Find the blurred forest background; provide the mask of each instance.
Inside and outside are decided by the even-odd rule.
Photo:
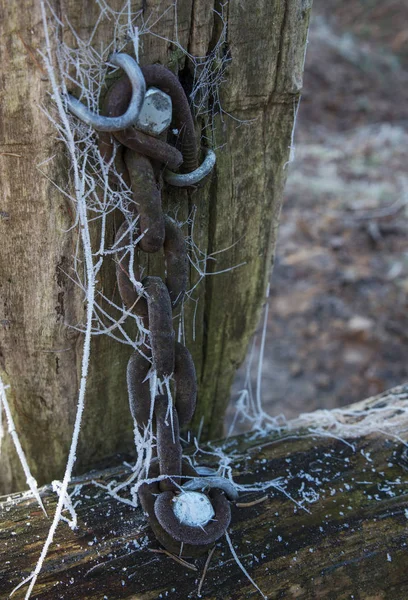
[[[295,161],[290,165],[275,265],[272,275],[265,357],[262,369],[262,393],[265,410],[273,415],[283,414],[288,418],[320,408],[335,408],[373,395],[408,380],[408,246],[407,242],[408,222],[408,3],[404,0],[314,0],[304,78],[304,87],[295,134]],[[244,384],[245,364],[234,385],[233,401]],[[258,360],[256,356],[250,371],[254,387]],[[227,419],[232,418],[233,402]]]

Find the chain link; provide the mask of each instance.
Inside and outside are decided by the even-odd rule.
[[[176,222],[162,212],[160,188],[157,165],[171,169],[180,168],[194,182],[203,171],[197,162],[197,150],[193,119],[185,93],[177,77],[162,65],[150,65],[141,69],[146,88],[155,87],[169,95],[172,103],[172,128],[177,134],[175,147],[163,140],[138,130],[133,126],[111,132],[105,127],[99,135],[99,151],[107,163],[115,157],[116,171],[131,188],[134,201],[129,207],[137,224],[133,227],[126,221],[118,228],[113,248],[118,248],[116,272],[119,293],[126,309],[139,316],[148,335],[144,346],[133,353],[127,367],[127,380],[131,413],[142,435],[154,415],[156,446],[148,472],[148,479],[161,477],[159,482],[143,483],[139,489],[139,498],[157,539],[169,551],[187,556],[196,556],[207,550],[225,533],[231,518],[230,504],[233,494],[223,477],[203,477],[182,456],[179,429],[189,423],[195,411],[197,391],[195,367],[189,350],[175,338],[171,312],[183,301],[188,283],[188,259],[185,239]],[[213,518],[203,525],[195,526],[181,522],[173,511],[174,503],[188,488],[189,483],[191,489],[201,489],[212,506]],[[127,114],[129,105],[138,92],[127,75],[113,83],[105,99],[102,113],[116,123],[120,115]],[[139,252],[156,253],[163,250],[166,272],[165,283],[160,277],[148,276],[140,280]],[[174,402],[162,393],[156,395],[152,411],[149,373],[153,368],[159,380],[168,384],[162,389],[172,386]],[[184,185],[182,176],[166,171],[170,176],[165,179],[171,182],[171,175],[176,176],[176,185]]]

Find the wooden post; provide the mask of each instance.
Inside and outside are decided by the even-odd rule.
[[[162,39],[174,39],[193,56],[208,56],[222,31],[221,10],[227,28],[218,59],[230,58],[223,82],[208,100],[213,108],[220,99],[222,110],[212,121],[218,163],[211,183],[192,194],[177,194],[178,215],[183,219],[196,205],[195,242],[204,253],[218,259],[206,261],[209,274],[196,289],[197,302],[186,305],[186,338],[195,360],[199,382],[199,401],[194,428],[203,420],[203,436],[220,436],[232,378],[245,354],[248,341],[255,328],[266,289],[273,255],[295,114],[300,93],[311,0],[259,0],[249,4],[232,0],[222,8],[222,2],[180,0],[175,10],[172,0],[139,1],[132,3],[132,11],[141,10],[140,22],[153,23],[155,36],[144,35],[140,58],[142,64],[160,62],[173,68],[189,88],[193,77],[193,66],[177,46]],[[71,327],[83,321],[84,311],[81,294],[71,279],[77,237],[70,203],[51,182],[69,191],[69,166],[63,146],[40,106],[50,107],[50,83],[38,52],[44,49],[44,34],[39,1],[21,4],[15,0],[0,0],[0,36],[3,42],[0,100],[0,260],[0,376],[9,387],[8,394],[17,429],[34,475],[41,484],[62,476],[73,428],[81,367],[82,335]],[[133,444],[124,373],[131,349],[102,336],[93,339],[85,409],[76,464],[81,471],[113,453],[132,451]],[[69,0],[61,6],[56,0],[50,3],[59,19],[70,23],[83,39],[88,38],[100,15],[100,3]],[[23,487],[24,477],[9,438],[3,442],[0,476],[1,489],[5,492]],[[114,263],[107,259],[99,281],[107,297],[115,297]],[[112,39],[112,21],[102,20],[93,40],[95,47]],[[108,222],[107,235],[112,242],[117,224],[113,218]],[[209,130],[201,131],[205,119],[198,117],[197,134],[211,135]],[[73,39],[68,26],[62,32],[63,41]],[[210,274],[243,264],[240,268],[218,275]],[[173,191],[165,201],[170,208],[175,203]],[[124,2],[116,0],[110,4],[120,10]],[[192,268],[191,281],[193,285],[199,276]]]
[[[306,419],[291,423],[280,433],[242,436],[230,439],[223,449],[230,455],[235,481],[240,484],[263,484],[275,478],[277,486],[258,492],[242,492],[234,508],[229,535],[236,554],[252,579],[270,600],[281,598],[348,598],[405,600],[408,594],[408,583],[405,575],[407,511],[407,444],[396,434],[407,427],[406,407],[408,390],[405,385],[332,414],[331,420],[341,425],[340,429],[326,427],[313,434],[306,426],[308,422],[317,427],[322,424],[322,414],[318,411]],[[162,554],[140,510],[119,503],[98,486],[114,479],[118,482],[130,474],[123,466],[113,466],[109,469],[82,476],[72,483],[70,490],[78,515],[78,527],[73,531],[65,524],[60,525],[33,594],[39,600],[69,599],[98,600],[105,598],[147,600],[153,598],[171,598],[175,600],[196,597],[206,557],[192,562],[192,569]],[[34,501],[20,494],[2,498],[0,541],[0,599],[7,599],[13,588],[32,572],[38,559],[50,523]],[[211,600],[222,598],[246,599],[262,597],[237,565],[225,537],[217,544],[201,590],[202,597]],[[49,513],[53,514],[57,497],[44,488],[42,496]],[[12,596],[17,600],[24,598],[23,587]]]

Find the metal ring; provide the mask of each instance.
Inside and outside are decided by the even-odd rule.
[[[172,376],[174,370],[175,357],[174,342],[175,336],[173,326],[171,300],[166,286],[162,279],[158,277],[148,276],[142,280],[146,295],[147,300],[151,350],[152,354],[153,368],[157,371],[157,375],[161,378]]]
[[[134,288],[130,274],[130,257],[124,247],[129,246],[131,242],[131,237],[128,231],[129,225],[127,221],[124,221],[116,233],[114,245],[118,247],[116,269],[116,275],[119,292],[121,299],[127,310],[131,310],[139,316],[147,320],[148,315],[148,311],[146,299],[141,296],[141,292]],[[140,278],[140,268],[138,262],[136,252],[133,263],[133,277],[137,282]]]
[[[183,301],[185,293],[187,289],[188,281],[189,267],[186,243],[181,229],[176,222],[167,215],[164,218],[165,228],[165,232],[163,248],[166,266],[166,285],[169,291],[173,309]]]
[[[163,175],[164,180],[169,184],[178,187],[186,187],[194,185],[200,181],[210,173],[214,167],[216,160],[216,154],[210,149],[206,149],[206,155],[202,164],[195,170],[189,173],[178,174],[173,172],[168,169],[165,169]]]
[[[106,117],[96,114],[91,111],[76,98],[69,94],[67,100],[68,109],[80,119],[87,124],[99,131],[119,131],[125,129],[130,126],[136,121],[142,106],[146,90],[145,80],[141,70],[136,61],[128,55],[121,53],[110,56],[109,60],[111,63],[122,68],[126,73],[130,80],[132,88],[132,94],[130,103],[125,113],[116,117]]]
[[[182,450],[180,440],[179,426],[177,412],[173,406],[169,406],[169,398],[165,395],[157,395],[155,399],[154,411],[156,419],[156,434],[157,452],[160,470],[160,475],[170,474],[174,476],[182,474]],[[179,480],[176,476],[159,482],[160,491],[174,491],[178,489],[179,485]]]
[[[154,512],[157,519],[162,528],[176,540],[183,543],[199,546],[206,546],[216,541],[225,534],[231,519],[231,511],[229,502],[220,490],[212,489],[209,495],[215,514],[214,520],[211,521],[203,527],[194,527],[181,523],[177,518],[173,510],[172,504],[175,494],[170,491],[162,493],[158,495],[154,504]]]
[[[165,233],[163,246],[166,269],[166,284],[172,303],[173,309],[181,303],[186,291],[188,280],[188,261],[185,240],[180,229],[175,221],[164,214],[164,229]],[[116,272],[118,287],[122,301],[128,310],[132,309],[141,317],[147,317],[147,309],[146,300],[140,296],[140,292],[134,288],[130,277],[130,256],[125,248],[131,244],[130,235],[128,231],[129,225],[125,220],[117,231],[114,246],[118,246]],[[152,206],[147,204],[149,200],[146,189],[139,185],[139,192],[138,196],[140,212],[140,220],[136,233],[140,236],[140,228],[148,230],[135,249],[133,268],[134,279],[139,281],[141,272],[137,256],[137,248],[147,251],[154,249],[153,243],[160,232],[161,227],[159,219],[147,218],[152,211]],[[147,240],[149,246],[142,246],[142,242]],[[144,210],[147,205],[148,211]]]
[[[175,394],[175,404],[178,416],[178,420],[180,427],[187,425],[191,420],[194,414],[196,406],[197,388],[197,383],[194,363],[191,354],[185,345],[175,341],[175,357],[174,378],[176,391]],[[195,477],[199,476],[196,473]]]
[[[169,551],[177,555],[185,557],[198,557],[210,549],[213,543],[209,542],[205,545],[194,545],[190,543],[182,543],[174,539],[173,536],[166,531],[159,522],[156,516],[154,508],[156,498],[160,493],[159,481],[148,484],[142,484],[138,491],[138,494],[143,510],[147,515],[149,520],[149,524],[157,540]],[[154,459],[149,467],[148,478],[154,478],[160,475],[158,459]],[[183,476],[193,476],[197,475],[193,467],[183,458]]]
[[[141,250],[148,253],[154,253],[159,251],[163,246],[165,238],[165,225],[161,203],[161,194],[157,185],[152,164],[150,160],[145,156],[131,150],[126,150],[124,154],[124,161],[127,167],[129,174],[134,204],[131,208],[135,211],[137,206],[139,214],[139,222],[138,226],[143,237],[138,244]]]
[[[127,368],[127,384],[129,399],[130,410],[133,418],[136,422],[142,435],[144,429],[148,426],[150,415],[151,396],[149,382],[147,376],[151,367],[151,363],[138,352],[136,350],[130,357]]]

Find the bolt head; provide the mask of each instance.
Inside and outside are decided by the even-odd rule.
[[[172,507],[175,515],[182,524],[194,527],[203,527],[214,517],[215,513],[212,505],[208,497],[202,493],[191,491],[183,492],[174,498]]]
[[[151,87],[146,92],[143,104],[135,125],[137,129],[153,136],[158,136],[169,127],[172,117],[172,102],[170,96],[158,88]]]

